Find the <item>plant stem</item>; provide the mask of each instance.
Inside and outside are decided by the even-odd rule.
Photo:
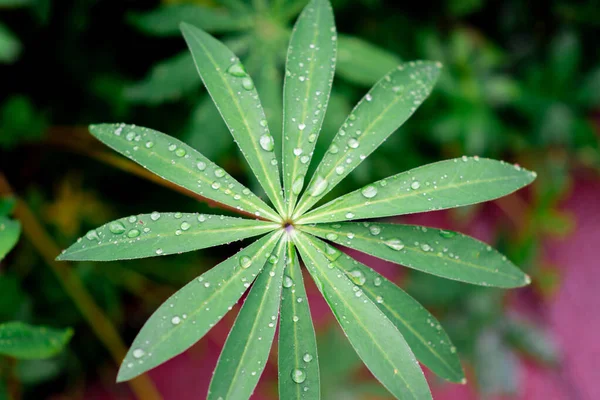
[[[109,352],[118,366],[125,356],[127,349],[111,321],[97,304],[80,279],[72,270],[68,262],[58,262],[54,259],[59,255],[60,249],[53,241],[51,237],[24,201],[14,194],[12,189],[2,173],[0,171],[0,195],[12,195],[16,200],[16,206],[13,215],[21,222],[24,236],[30,241],[54,273],[66,292],[71,298],[91,328]],[[156,389],[153,383],[147,375],[143,375],[128,382],[136,397],[141,400],[158,400],[162,398]]]

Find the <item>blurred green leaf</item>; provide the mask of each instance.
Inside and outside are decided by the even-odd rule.
[[[547,330],[535,324],[520,317],[510,316],[506,322],[506,340],[520,352],[531,357],[544,364],[552,366],[558,366],[561,359],[557,343],[552,338]]]
[[[12,212],[16,204],[16,199],[13,197],[0,197],[0,217],[5,217],[9,216]]]
[[[22,46],[19,40],[4,24],[0,23],[0,63],[5,63],[9,64],[16,61],[21,51]]]
[[[338,43],[337,66],[336,71],[337,75],[355,84],[368,87],[374,84],[391,70],[401,64],[402,60],[394,54],[382,48],[376,46],[353,36],[340,34],[338,37]]]
[[[62,330],[45,327],[38,327],[19,322],[7,322],[0,325],[0,354],[6,355],[20,359],[39,359],[52,357],[61,352],[68,342],[73,334],[71,329]]]
[[[197,4],[184,4],[172,4],[164,5],[154,10],[144,13],[135,13],[130,15],[129,19],[133,25],[146,34],[158,36],[172,36],[179,35],[180,31],[180,23],[184,22],[198,27],[208,32],[225,32],[245,30],[253,26],[253,20],[249,16],[235,15],[229,12],[225,9],[208,7]]]
[[[60,374],[64,367],[64,358],[51,358],[53,359],[29,360],[21,360],[16,367],[16,374],[21,383],[27,385],[34,385],[49,381],[56,378]]]
[[[15,95],[5,100],[0,109],[0,147],[10,148],[21,142],[34,140],[40,138],[43,134],[46,127],[46,118],[38,111],[37,111],[29,98],[22,95]]]
[[[514,395],[517,394],[519,382],[519,363],[518,359],[503,342],[500,333],[493,329],[488,329],[478,336],[476,344],[475,363],[476,373],[480,390],[485,394],[489,395],[496,394]]]
[[[20,235],[21,231],[21,226],[19,222],[10,219],[5,217],[0,217],[0,260],[2,260],[7,254],[16,244]]]

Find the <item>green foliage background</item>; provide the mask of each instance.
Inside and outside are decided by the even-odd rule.
[[[257,86],[275,136],[281,124],[281,81],[291,23],[306,2],[293,0],[219,1],[173,2],[65,0],[0,0],[0,171],[60,248],[65,246],[91,228],[135,211],[210,211],[210,207],[115,168],[117,161],[82,128],[89,123],[120,120],[157,129],[182,139],[259,192],[213,105],[202,86],[177,28],[181,16],[223,39],[244,61]],[[348,192],[374,180],[436,160],[467,154],[514,160],[539,173],[539,179],[529,195],[525,222],[499,227],[500,248],[532,276],[541,299],[556,289],[556,277],[541,269],[540,242],[547,236],[569,234],[570,220],[556,208],[569,186],[572,172],[600,168],[597,120],[600,101],[600,65],[596,52],[600,8],[593,2],[548,1],[543,7],[525,1],[447,0],[418,4],[379,0],[333,1],[340,38],[337,73],[322,136],[330,139],[355,103],[371,85],[400,60],[429,59],[442,61],[446,67],[434,92],[417,113],[330,196]],[[15,320],[58,327],[73,327],[76,331],[68,350],[49,360],[21,361],[15,369],[0,365],[2,377],[17,377],[24,398],[44,398],[50,394],[68,391],[81,382],[109,374],[104,367],[114,368],[109,356],[41,256],[41,247],[24,238],[0,265],[0,322]],[[504,292],[467,286],[411,271],[405,281],[407,290],[438,316],[476,373],[481,391],[511,393],[518,391],[513,365],[515,352],[528,352],[547,366],[557,362],[557,352],[537,326],[506,314],[501,304]],[[217,263],[236,245],[176,257],[101,264],[79,263],[72,270],[129,343],[149,314],[172,292],[203,270]],[[335,366],[336,354],[352,350],[323,345],[322,358],[324,396],[342,392],[340,384],[348,382],[354,359],[345,360],[345,367]],[[465,224],[480,211],[473,207],[453,213],[456,223]],[[347,396],[382,389],[367,383]],[[313,157],[318,161],[328,141],[322,139]],[[337,343],[338,330],[318,338]]]

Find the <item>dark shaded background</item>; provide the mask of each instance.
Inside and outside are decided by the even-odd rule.
[[[405,288],[440,318],[461,353],[471,383],[468,388],[442,386],[432,377],[436,398],[485,398],[498,395],[528,399],[600,399],[599,387],[592,374],[597,371],[600,349],[593,333],[599,331],[596,260],[594,245],[600,238],[598,198],[600,192],[599,169],[600,65],[597,51],[600,20],[599,2],[451,0],[424,2],[333,0],[340,41],[336,79],[315,161],[352,107],[373,83],[401,60],[428,59],[443,61],[445,68],[435,91],[415,115],[331,194],[330,198],[378,179],[424,163],[466,154],[501,158],[539,172],[532,188],[493,203],[399,220],[465,231],[497,247],[534,278],[532,287],[508,292],[451,282],[372,259],[366,261]],[[177,30],[176,1],[0,0],[0,167],[1,195],[11,191],[24,201],[15,213],[26,233],[15,250],[0,265],[0,322],[12,320],[76,329],[68,350],[51,360],[18,362],[0,358],[0,382],[8,382],[9,392],[15,398],[130,398],[128,385],[114,386],[119,340],[108,340],[105,322],[115,326],[124,343],[130,343],[145,320],[165,298],[195,276],[223,259],[241,244],[159,259],[105,263],[53,264],[53,254],[90,229],[123,215],[160,211],[220,212],[148,179],[148,175],[116,156],[85,132],[88,123],[122,121],[153,128],[183,139],[255,190],[257,186],[202,86]],[[225,41],[241,57],[255,81],[275,134],[281,125],[281,81],[290,26],[306,1],[196,1],[184,14],[186,20],[208,30]],[[313,286],[309,288],[321,351],[324,399],[387,399],[388,393],[373,380],[349,347]],[[203,397],[220,348],[234,316],[233,312],[190,351],[150,374],[165,399]],[[276,398],[276,368],[274,358],[257,389],[256,398]],[[108,318],[99,322],[81,302],[88,294]],[[83,294],[72,294],[72,282],[83,282]],[[215,11],[228,23],[219,23]]]

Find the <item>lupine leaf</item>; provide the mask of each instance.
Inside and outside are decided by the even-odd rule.
[[[295,241],[303,260],[352,345],[365,364],[379,381],[397,398],[406,399],[432,399],[425,378],[412,352],[400,332],[377,306],[336,266],[335,259],[340,255],[339,249],[327,256],[311,243],[305,234],[297,231]]]
[[[345,35],[339,35],[338,44],[338,60],[336,72],[340,76],[358,85],[370,86],[374,84],[383,76],[401,63],[400,58],[394,54],[356,37]]]
[[[21,230],[21,226],[19,222],[5,217],[0,216],[0,260],[2,260],[6,255],[16,244],[20,235]]]
[[[237,209],[276,221],[280,220],[279,216],[266,204],[222,169],[195,150],[181,141],[157,131],[132,125],[120,124],[103,124],[90,126],[90,132],[97,138],[105,144],[163,178],[202,196]]]
[[[279,310],[283,276],[286,260],[287,239],[283,237],[279,242],[276,249],[269,258],[264,270],[258,277],[252,287],[237,318],[224,346],[212,378],[207,399],[249,399],[266,365],[276,329]]]
[[[326,194],[354,169],[413,114],[416,109],[428,96],[438,78],[441,64],[427,61],[404,63],[383,77],[356,106],[333,140],[331,146],[321,162],[294,212],[295,218],[301,215]]]
[[[181,253],[219,245],[263,234],[276,229],[279,225],[272,223],[247,219],[192,213],[162,213],[154,212],[150,214],[142,214],[113,221],[87,233],[84,237],[64,251],[57,259],[79,261],[83,260],[104,261],[141,258]]]
[[[485,243],[456,232],[410,225],[378,223],[351,223],[325,224],[301,227],[307,232],[368,254],[412,268],[446,278],[478,285],[509,288],[522,286],[530,283],[530,278],[504,256]]]
[[[337,37],[331,5],[328,0],[312,0],[303,10],[293,29],[287,56],[284,87],[283,168],[283,179],[289,216],[291,214],[303,187],[307,171],[326,110],[331,90],[335,68]]]
[[[20,359],[41,359],[51,357],[61,352],[72,336],[74,332],[70,329],[63,330],[29,325],[21,322],[7,322],[0,325],[0,355],[4,355],[14,357]]]
[[[398,329],[418,359],[440,377],[453,382],[461,382],[464,378],[464,373],[454,346],[436,318],[408,294],[372,269],[342,253],[335,261],[335,265],[346,274],[355,285],[359,286],[362,293],[372,301]],[[325,250],[327,244],[317,239],[311,238],[312,244]],[[343,235],[346,230],[342,229],[338,232]]]
[[[279,330],[278,359],[278,373],[279,399],[300,400],[320,399],[320,378],[316,339],[299,261],[292,242],[289,242],[287,257],[288,262],[283,280],[283,289],[281,304],[281,312]]]
[[[281,236],[281,232],[275,232],[260,239],[192,281],[185,286],[163,303],[148,320],[137,336],[122,364],[117,379],[120,382],[131,379],[153,368],[184,351],[203,337],[234,305],[262,270],[267,260],[267,255],[271,253]]]
[[[206,87],[249,165],[268,196],[280,213],[284,210],[281,184],[277,160],[273,151],[275,145],[273,138],[269,132],[267,121],[253,82],[235,55],[223,44],[205,32],[188,24],[182,23],[181,29],[192,54],[197,69]]]
[[[329,222],[357,219],[373,218],[453,208],[492,200],[509,194],[531,183],[536,177],[535,173],[500,161],[466,156],[462,158],[453,159],[430,164],[401,173],[368,185],[363,188],[340,197],[308,213],[300,219],[298,223]]]
[[[253,24],[253,20],[248,16],[241,16],[233,15],[224,9],[217,9],[195,4],[170,4],[158,8],[146,13],[140,13],[132,14],[129,19],[137,28],[147,34],[155,36],[171,36],[178,35],[180,31],[179,28],[181,22],[185,22],[196,26],[210,32],[224,32],[244,30],[250,28]]]

